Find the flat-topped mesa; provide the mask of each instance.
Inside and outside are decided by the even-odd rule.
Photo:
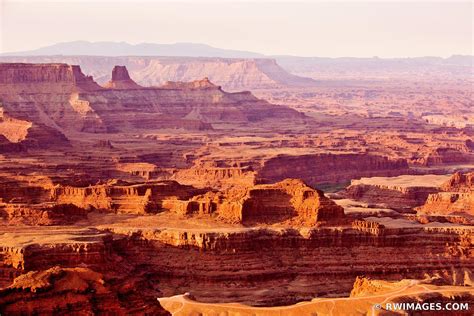
[[[445,183],[441,187],[443,191],[450,191],[450,192],[454,191],[459,192],[467,192],[474,191],[474,172],[463,174],[459,172],[457,172]]]
[[[142,88],[130,78],[127,68],[124,66],[116,66],[113,68],[112,75],[112,79],[107,83],[105,85],[106,88],[117,89],[135,89]]]
[[[0,63],[0,85],[7,84],[61,84],[61,83],[77,87],[86,90],[97,90],[101,88],[93,79],[91,76],[87,76],[82,73],[80,66],[57,63],[47,64],[8,63]]]
[[[208,77],[206,77],[200,80],[196,80],[189,82],[179,82],[167,81],[164,85],[160,86],[160,88],[167,89],[212,89],[221,90],[221,86],[218,86],[214,84],[210,81]]]
[[[411,212],[412,208],[424,204],[428,195],[439,192],[442,185],[449,177],[445,175],[403,175],[395,177],[371,177],[351,180],[351,184],[338,194],[348,198],[372,204],[377,204],[382,207],[391,208],[400,211],[407,211]]]
[[[344,209],[325,196],[323,192],[313,189],[300,180],[296,179],[286,179],[278,183],[255,185],[247,189],[223,192],[209,192],[186,201],[173,199],[163,202],[163,207],[182,215],[188,215],[197,214],[202,215],[215,213],[223,220],[234,223],[253,224],[261,223],[266,224],[283,223],[300,226],[313,226],[320,222],[328,222],[339,221],[344,218]]]
[[[87,210],[97,209],[102,210],[107,210],[119,213],[130,213],[137,214],[156,213],[160,211],[163,200],[173,198],[188,199],[195,195],[203,193],[205,191],[196,189],[190,186],[181,185],[174,181],[151,181],[144,183],[134,184],[130,185],[126,184],[118,184],[113,181],[109,183],[86,187],[57,186],[51,190],[51,200],[59,204],[71,204]]]
[[[431,194],[427,197],[425,204],[417,208],[417,213],[424,215],[463,215],[474,216],[474,172],[464,174],[457,172],[447,181],[441,186],[442,192]]]
[[[402,174],[406,174],[410,172],[408,164],[405,159],[393,159],[388,157],[363,153],[314,153],[316,154],[294,155],[282,154],[273,157],[265,161],[261,167],[257,169],[257,180],[260,183],[270,183],[280,181],[286,178],[298,178],[313,186],[317,184],[343,182],[356,178],[378,176],[396,176]]]
[[[316,224],[317,222],[339,220],[344,217],[344,210],[329,198],[325,197],[322,191],[307,186],[302,180],[296,179],[286,179],[278,183],[257,185],[248,190],[246,197],[244,197],[242,211],[242,222],[273,222],[276,220],[289,220],[298,222],[304,224]]]
[[[430,166],[442,164],[460,164],[467,163],[471,162],[473,158],[472,153],[468,146],[462,148],[453,148],[441,147],[434,149],[424,157],[419,159],[418,163],[424,166]]]
[[[126,68],[121,66],[115,68],[108,88],[103,88],[81,72],[79,66],[71,66],[64,64],[11,64],[2,64],[0,75],[0,99],[7,114],[16,119],[31,122],[36,126],[46,126],[58,130],[66,135],[70,132],[102,133],[107,132],[111,133],[163,129],[206,130],[217,128],[231,129],[230,125],[249,125],[261,121],[272,121],[276,128],[284,129],[289,122],[297,124],[306,124],[307,117],[302,113],[288,107],[270,104],[253,96],[249,93],[227,93],[205,79],[188,83],[173,83],[164,88],[156,87],[141,88],[131,80]],[[39,138],[38,143],[44,142]]]

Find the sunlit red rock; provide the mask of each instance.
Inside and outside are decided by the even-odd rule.
[[[418,208],[418,213],[421,214],[436,215],[467,214],[474,217],[474,172],[464,174],[457,171],[442,187],[442,192],[434,194],[430,194],[423,205]]]

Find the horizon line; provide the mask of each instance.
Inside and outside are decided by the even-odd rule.
[[[438,55],[434,54],[422,55],[385,56],[374,55],[370,56],[356,56],[346,55],[330,56],[283,54],[267,54],[245,49],[238,49],[217,47],[206,43],[185,41],[169,42],[167,43],[163,42],[159,43],[155,42],[138,42],[134,43],[125,41],[111,41],[107,40],[93,41],[81,39],[68,41],[58,42],[41,46],[40,47],[28,50],[12,51],[3,52],[0,47],[0,56],[5,57],[24,57],[47,56],[79,56],[102,57],[181,57],[204,58],[218,58],[239,59],[237,58],[250,59],[283,57],[306,58],[318,58],[341,59],[347,58],[362,59],[406,59],[429,58],[439,58],[446,59],[457,56],[468,57],[474,57],[474,53],[469,54],[457,53],[452,53],[448,55]],[[79,43],[77,42],[82,42],[90,44],[106,43],[119,44],[124,44],[132,46],[137,46],[146,44],[157,45],[176,45],[180,44],[201,45],[216,49],[231,51],[239,51],[244,53],[248,53],[261,55],[261,57],[230,57],[208,56],[186,56],[164,55],[102,55],[80,54],[48,54],[16,55],[35,51],[57,45],[62,44]]]

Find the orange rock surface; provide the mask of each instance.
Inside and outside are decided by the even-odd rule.
[[[86,268],[62,268],[56,266],[42,271],[32,271],[18,277],[14,280],[12,285],[0,291],[0,312],[7,314],[23,314],[27,313],[38,314],[91,314],[104,314],[127,315],[126,307],[121,306],[116,292],[103,280],[103,275]],[[158,304],[154,308],[147,308],[147,312],[157,315],[168,315]]]
[[[319,222],[336,221],[343,219],[344,215],[343,209],[325,196],[322,191],[310,188],[300,180],[288,179],[271,185],[255,185],[245,189],[235,189],[225,193],[218,193],[210,192],[200,196],[196,196],[187,201],[171,200],[163,202],[163,207],[168,208],[172,211],[182,215],[203,214],[215,215],[224,220],[236,223],[248,224],[269,224],[287,221],[312,226]]]
[[[474,172],[463,174],[457,171],[442,187],[443,192],[434,194],[430,194],[427,199],[425,204],[418,208],[418,213],[421,214],[436,215],[463,214],[467,214],[474,217]]]
[[[472,175],[474,168],[474,131],[469,124],[471,95],[467,88],[469,79],[459,72],[437,80],[394,76],[394,80],[360,78],[317,82],[288,74],[272,60],[246,60],[140,57],[43,56],[41,64],[0,63],[0,312],[7,314],[31,313],[150,314],[236,313],[245,314],[346,314],[355,311],[367,314],[373,304],[409,299],[471,301],[473,260]],[[57,58],[80,66],[45,64]],[[252,91],[239,91],[248,86]]]

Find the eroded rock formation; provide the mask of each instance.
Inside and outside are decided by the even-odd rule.
[[[435,194],[430,194],[427,199],[425,204],[418,208],[418,214],[437,215],[466,214],[474,216],[474,172],[464,174],[457,172],[445,183],[441,187],[443,191]]]
[[[220,193],[209,192],[203,195],[193,197],[191,200],[185,201],[170,200],[164,202],[163,206],[181,215],[204,214],[215,214],[224,220],[236,223],[242,223],[247,225],[280,223],[285,222],[291,222],[298,225],[307,225],[312,226],[321,222],[337,222],[344,218],[343,208],[337,205],[324,195],[322,191],[313,189],[300,180],[292,179],[287,179],[278,183],[265,185],[255,185],[249,188],[231,190],[226,193]]]
[[[470,192],[474,191],[474,172],[466,173],[457,172],[445,183],[444,183],[442,187],[441,187],[443,191],[458,192]]]
[[[0,216],[10,225],[24,224],[29,225],[56,225],[71,224],[79,220],[86,218],[88,213],[93,210],[97,210],[107,212],[137,214],[150,214],[164,211],[163,202],[169,199],[189,199],[194,196],[205,193],[206,190],[180,184],[174,181],[150,181],[145,183],[131,184],[115,180],[107,183],[85,186],[73,186],[54,184],[47,180],[40,178],[27,180],[20,177],[3,178],[0,182]]]
[[[0,312],[7,314],[37,314],[41,315],[62,314],[103,314],[126,315],[127,309],[124,303],[119,300],[120,293],[104,280],[103,275],[86,268],[63,268],[56,266],[42,271],[31,271],[16,278],[11,285],[4,289],[0,290]],[[144,308],[143,312],[159,315],[169,315],[158,305]]]
[[[118,89],[137,89],[142,88],[132,80],[129,75],[128,71],[125,66],[115,66],[112,71],[112,77],[110,81],[105,84],[106,89],[107,88]]]
[[[464,271],[472,270],[472,232],[467,228],[455,228],[412,226],[385,226],[382,233],[363,231],[346,226],[305,229],[300,230],[292,228],[281,229],[213,227],[203,228],[164,228],[152,218],[147,218],[139,229],[130,227],[131,222],[120,222],[101,225],[105,232],[95,230],[46,228],[41,231],[26,231],[19,228],[0,237],[2,248],[2,275],[12,278],[18,273],[46,270],[58,265],[67,269],[81,265],[103,274],[105,279],[127,280],[131,274],[136,285],[140,285],[141,293],[150,293],[141,298],[151,305],[156,298],[190,291],[200,302],[240,302],[255,305],[289,304],[319,296],[348,295],[357,276],[364,275],[374,278],[383,276],[384,279],[423,278],[426,274],[451,276],[451,284],[464,284]],[[288,290],[295,281],[302,286]],[[260,291],[274,288],[274,291]]]
[[[366,176],[373,176],[382,175],[386,176],[404,173],[408,173],[408,165],[406,161],[401,159],[395,160],[386,157],[364,154],[317,154],[315,155],[301,155],[297,156],[283,155],[267,160],[258,172],[258,177],[263,181],[279,181],[288,177],[296,177],[302,179],[310,184],[329,182],[330,183],[347,181],[351,179]]]
[[[284,305],[320,297],[348,296],[353,290],[352,302],[391,286],[387,281],[440,275],[435,284],[464,286],[461,292],[472,286],[473,227],[466,212],[442,213],[467,206],[464,194],[471,194],[472,176],[457,174],[450,180],[440,175],[468,168],[474,154],[470,127],[435,126],[419,117],[440,109],[437,91],[419,84],[415,90],[395,88],[397,98],[380,93],[382,87],[358,88],[320,85],[313,90],[285,88],[256,92],[282,104],[290,104],[299,111],[265,102],[249,92],[226,93],[210,72],[211,81],[201,74],[189,83],[182,79],[195,69],[201,71],[210,65],[188,65],[180,78],[156,78],[170,81],[159,87],[140,87],[136,69],[115,67],[108,87],[101,87],[74,65],[3,65],[0,83],[0,286],[0,305],[6,314],[26,311],[74,313],[80,301],[87,313],[102,313],[106,304],[114,314],[160,314],[157,298],[170,297],[188,292],[199,301],[215,303],[237,302],[253,305]],[[239,65],[234,76],[222,78],[235,82],[267,82],[256,62],[230,61],[226,69]],[[441,203],[441,212],[412,214],[412,208],[423,204],[426,197],[449,194],[449,203]],[[453,95],[449,103],[467,113],[471,101],[467,94]],[[321,313],[355,310],[337,308],[338,300]],[[410,105],[409,113],[397,103],[401,94]],[[337,203],[311,187],[323,188]],[[361,275],[384,280],[379,283],[361,279]],[[353,180],[350,185],[343,200],[340,190]],[[267,74],[273,85],[278,73]],[[189,311],[179,304],[177,314]],[[407,286],[405,280],[393,287]]]
[[[130,185],[122,185],[113,183],[87,187],[57,187],[52,190],[51,200],[61,204],[69,203],[85,209],[94,209],[118,212],[119,213],[132,213],[137,214],[156,213],[162,210],[162,206],[163,200],[172,198],[179,199],[186,199],[203,191],[197,190],[189,186],[185,186],[173,181],[164,181],[162,182],[150,182],[142,184]]]
[[[0,63],[0,85],[9,85],[20,84],[30,85],[39,84],[52,84],[56,83],[65,86],[74,86],[79,89],[90,90],[100,89],[100,86],[96,84],[91,76],[87,76],[83,74],[79,66],[75,65],[59,64],[44,64],[10,63]]]
[[[80,64],[86,73],[92,74],[101,84],[110,80],[110,69],[116,65],[124,65],[130,70],[132,77],[136,79],[139,84],[145,86],[156,86],[164,84],[168,81],[183,82],[198,80],[206,76],[226,89],[235,90],[243,90],[259,88],[275,88],[283,85],[298,86],[306,86],[315,85],[315,81],[308,78],[292,75],[279,66],[275,60],[262,58],[256,59],[202,58],[176,57],[140,57],[136,56],[126,57],[72,56],[34,56],[29,57],[1,57],[0,60],[8,62],[57,63]]]
[[[2,111],[12,119],[23,120],[35,128],[48,127],[43,131],[53,130],[60,134],[75,132],[89,132],[96,133],[126,131],[141,129],[178,128],[201,130],[211,129],[213,124],[246,124],[275,119],[296,120],[304,123],[304,115],[290,108],[270,104],[253,96],[250,92],[227,93],[205,79],[189,83],[169,83],[161,88],[141,88],[133,82],[124,66],[114,67],[112,79],[107,85],[108,89],[102,88],[90,77],[83,74],[79,66],[72,66],[65,64],[16,64],[0,64],[0,101],[3,106]],[[45,134],[49,140],[55,139],[54,135],[50,132]],[[34,138],[39,142],[52,144],[45,139]]]
[[[0,203],[0,217],[9,225],[57,225],[72,224],[87,217],[88,210],[77,206],[73,204],[63,204],[49,203],[29,204],[7,203]]]
[[[352,199],[369,203],[382,205],[389,208],[401,210],[410,210],[414,207],[424,204],[429,195],[440,191],[442,185],[446,180],[448,176],[440,175],[418,175],[416,176],[405,175],[396,177],[381,177],[363,178],[359,180],[352,180],[351,184],[340,194]]]

